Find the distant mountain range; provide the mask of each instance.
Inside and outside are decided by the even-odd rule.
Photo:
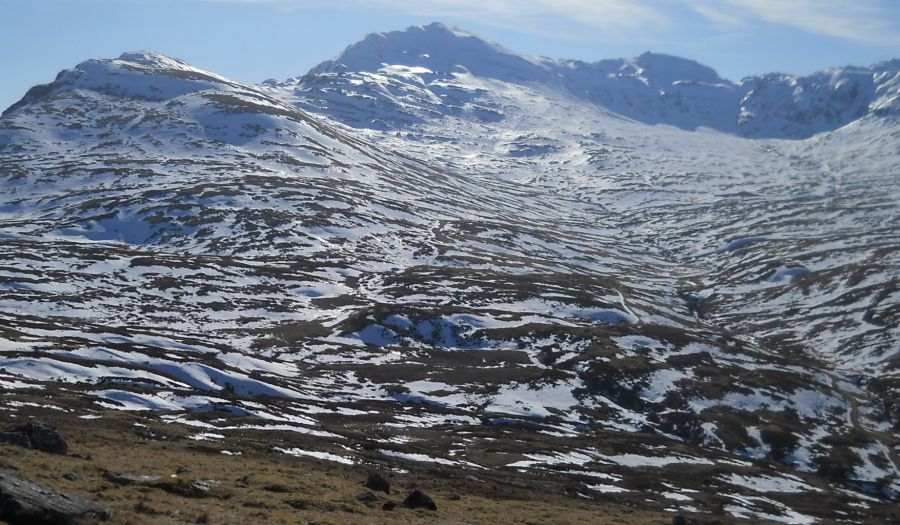
[[[432,84],[435,79],[462,74],[562,91],[581,101],[594,104],[614,113],[648,124],[666,124],[689,130],[704,127],[748,137],[783,138],[806,138],[820,132],[833,130],[871,113],[896,115],[900,104],[900,60],[877,63],[869,68],[853,67],[838,68],[803,77],[781,74],[745,78],[736,84],[720,77],[714,70],[690,60],[664,54],[646,53],[631,59],[604,60],[592,63],[522,56],[472,35],[438,23],[397,32],[373,34],[346,49],[341,55],[314,68],[305,76],[281,84],[315,84],[314,79],[335,75],[359,73],[378,73],[386,65],[404,65]],[[428,86],[435,95],[437,86]]]
[[[368,36],[301,77],[246,86],[157,53],[129,53],[112,60],[89,60],[32,89],[0,119],[0,387],[12,392],[63,387],[106,409],[162,411],[169,422],[210,429],[226,441],[244,425],[321,439],[322,447],[352,462],[359,432],[385,461],[432,462],[443,467],[562,479],[579,497],[621,499],[640,506],[782,523],[883,522],[894,515],[900,486],[900,184],[900,61],[836,69],[804,77],[776,74],[729,82],[695,61],[659,54],[590,63],[521,56],[463,31],[437,24]]]

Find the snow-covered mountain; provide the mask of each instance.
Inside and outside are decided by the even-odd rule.
[[[363,431],[383,456],[480,471],[486,467],[569,478],[584,497],[634,498],[634,503],[795,523],[887,516],[900,489],[897,457],[900,225],[898,96],[900,61],[804,76],[769,75],[733,84],[696,62],[660,54],[589,63],[524,57],[459,30],[434,24],[368,37],[301,77],[249,87],[156,53],[136,53],[85,62],[30,91],[0,117],[0,246],[0,382],[6,390],[49,388],[60,381],[106,408],[165,410],[167,419],[228,435],[248,425],[321,438],[322,447],[353,457],[353,440]],[[210,410],[250,419],[208,418]]]
[[[457,29],[436,23],[403,31],[368,35],[364,40],[347,48],[341,55],[312,69],[308,75],[281,83],[270,81],[270,86],[295,87],[300,98],[309,90],[312,105],[328,105],[330,115],[356,127],[399,128],[428,116],[424,111],[470,111],[484,119],[498,118],[488,105],[479,102],[479,92],[462,93],[451,89],[455,80],[466,75],[567,93],[582,102],[591,103],[616,114],[648,124],[666,124],[689,130],[705,127],[742,136],[766,138],[803,138],[839,128],[871,112],[897,115],[900,74],[900,62],[882,62],[869,68],[842,67],[805,77],[777,74],[746,78],[736,84],[720,77],[715,71],[693,61],[663,54],[647,53],[632,59],[605,60],[592,63],[520,56]],[[368,106],[372,98],[381,102],[375,113]]]

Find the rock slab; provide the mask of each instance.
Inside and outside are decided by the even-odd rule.
[[[134,485],[146,485],[151,484],[160,480],[160,476],[156,475],[140,475],[125,473],[114,474],[112,473],[107,473],[105,477],[109,481],[121,486]]]
[[[65,494],[4,472],[0,471],[0,520],[4,520],[13,525],[67,525],[75,523],[78,519],[89,518],[104,520],[110,518],[110,511],[90,501],[77,496]]]

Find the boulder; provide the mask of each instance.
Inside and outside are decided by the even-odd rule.
[[[188,482],[181,482],[173,484],[166,484],[163,488],[172,493],[186,497],[197,498],[205,498],[209,496],[211,491],[223,483],[217,480],[193,480]]]
[[[285,502],[285,503],[293,508],[300,510],[305,510],[309,509],[311,505],[307,502],[303,500],[299,500],[295,499],[296,500],[289,500]]]
[[[365,491],[356,497],[357,500],[363,502],[373,502],[378,500],[380,498],[376,494],[370,491]]]
[[[48,424],[39,422],[29,422],[24,424],[16,425],[0,433],[0,442],[9,443],[49,453],[66,455],[68,452],[68,443],[54,427]]]
[[[76,496],[65,494],[4,472],[0,472],[0,519],[14,525],[64,525],[73,524],[85,518],[105,520],[110,517],[110,511],[88,500]]]
[[[160,476],[154,475],[141,475],[125,473],[114,474],[108,472],[105,476],[107,480],[117,485],[123,486],[132,485],[148,485],[156,482],[160,480]]]
[[[236,486],[242,488],[246,488],[250,486],[251,478],[254,474],[248,474],[236,480],[235,483]]]
[[[364,486],[374,491],[379,491],[388,494],[390,493],[390,483],[380,474],[376,472],[371,472],[368,476],[367,480],[365,481]]]
[[[434,511],[438,510],[437,509],[436,505],[432,498],[420,490],[416,489],[408,495],[406,499],[403,502],[403,506],[411,509],[424,508]]]

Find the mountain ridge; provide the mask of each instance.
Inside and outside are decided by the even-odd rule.
[[[271,87],[321,83],[325,78],[357,73],[380,74],[396,77],[413,73],[429,76],[429,84],[461,73],[513,82],[536,83],[563,90],[622,116],[650,124],[666,124],[690,130],[704,127],[748,137],[802,139],[846,125],[872,112],[882,117],[896,115],[900,104],[900,59],[879,61],[869,67],[853,66],[837,67],[802,76],[774,73],[745,77],[736,83],[719,76],[713,69],[690,59],[649,51],[630,59],[605,59],[593,62],[523,56],[457,28],[437,22],[424,26],[413,26],[404,30],[369,34],[334,58],[320,63],[304,75],[283,82],[267,81],[260,85]],[[137,70],[190,74],[220,82],[228,80],[167,56],[151,52],[132,52],[111,60],[89,60],[59,74],[53,83],[33,87],[22,99],[3,111],[4,115],[66,84],[75,87],[79,76],[89,80],[93,74],[101,81],[104,64],[131,64]],[[384,66],[403,66],[399,71],[386,71]],[[150,91],[142,96],[159,96]]]
[[[900,72],[896,61],[881,61],[869,67],[848,66],[800,76],[775,73],[747,77],[736,83],[720,77],[714,70],[695,61],[670,55],[648,52],[630,59],[608,59],[591,62],[541,57],[526,57],[439,23],[414,27],[405,30],[373,34],[351,46],[336,58],[324,62],[302,77],[295,77],[281,84],[318,84],[328,75],[379,72],[385,65],[417,68],[433,82],[467,72],[483,77],[507,81],[543,84],[569,93],[629,118],[649,124],[667,124],[690,130],[704,127],[748,137],[801,139],[848,124],[868,113],[871,106],[877,107],[880,115],[897,114]]]

